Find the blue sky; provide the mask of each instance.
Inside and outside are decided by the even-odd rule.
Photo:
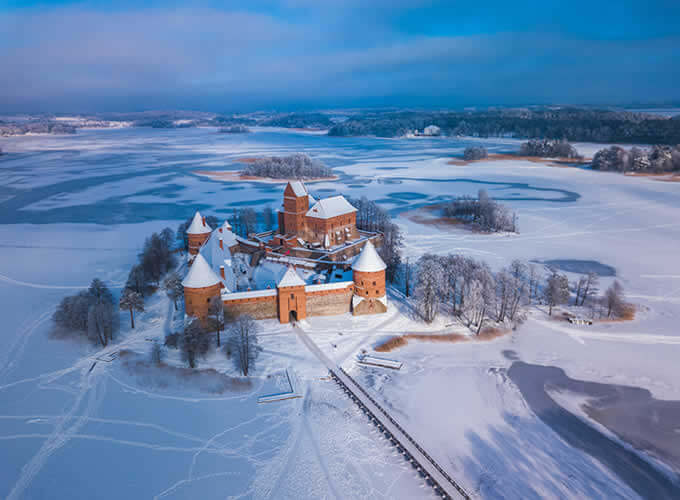
[[[0,0],[0,111],[97,111],[172,108],[230,111],[375,106],[445,107],[541,104],[619,104],[680,101],[680,0],[561,1],[553,0],[516,2],[498,1],[354,0],[327,2],[321,0],[186,2]]]

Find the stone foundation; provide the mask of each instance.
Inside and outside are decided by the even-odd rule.
[[[387,312],[387,307],[381,301],[374,298],[369,298],[361,301],[352,311],[353,315],[357,315],[378,314]]]

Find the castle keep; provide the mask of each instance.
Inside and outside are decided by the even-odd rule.
[[[373,243],[381,241],[379,234],[359,231],[356,226],[356,210],[342,195],[315,201],[301,181],[291,181],[285,188],[282,209],[278,212],[279,231],[250,235],[248,239],[235,236],[228,223],[213,231],[197,211],[188,230],[190,269],[183,282],[187,315],[206,319],[211,298],[219,296],[227,313],[248,314],[258,319],[277,318],[282,323],[303,319],[309,316],[332,315],[350,312],[355,315],[387,312],[385,266]],[[283,271],[277,281],[260,289],[239,290],[237,277],[232,266],[232,259],[238,253],[249,255],[251,266],[262,265],[263,260],[287,266],[277,266]],[[296,266],[314,274],[305,281]],[[330,271],[324,276],[318,272],[323,270]]]

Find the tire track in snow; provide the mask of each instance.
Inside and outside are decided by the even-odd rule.
[[[75,435],[86,422],[89,415],[102,400],[105,391],[97,391],[99,383],[92,383],[93,379],[85,374],[81,379],[81,391],[68,413],[60,417],[52,433],[29,462],[23,466],[19,477],[9,494],[6,500],[15,500],[21,497],[24,492],[52,454],[58,450]],[[87,396],[87,402],[82,415],[75,417],[76,413]],[[68,427],[68,422],[75,418],[74,423]]]
[[[10,347],[5,352],[0,365],[0,380],[3,380],[21,358],[29,339],[36,330],[51,317],[55,307],[51,307],[41,314],[30,324],[21,330]]]

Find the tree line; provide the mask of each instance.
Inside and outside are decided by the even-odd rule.
[[[79,336],[104,346],[111,342],[119,326],[116,304],[112,293],[100,279],[95,278],[88,289],[71,296],[64,297],[54,313],[55,333],[59,336]],[[131,269],[117,305],[130,313],[131,328],[134,328],[134,312],[144,311],[144,297],[152,293],[159,287],[161,278],[168,274],[164,288],[174,302],[182,294],[181,283],[177,274],[171,271],[176,265],[176,259],[172,251],[172,244],[175,239],[175,234],[171,229],[167,228],[159,233],[154,233],[145,241],[142,252],[138,257],[138,262]]]
[[[581,159],[582,157],[572,145],[565,140],[531,139],[521,145],[519,155],[524,156],[550,158],[566,158]]]
[[[484,159],[488,157],[488,152],[486,148],[482,146],[473,146],[469,147],[466,147],[464,151],[463,156],[464,160],[468,161],[472,161]]]
[[[533,138],[564,139],[571,141],[608,143],[671,144],[680,144],[680,119],[648,114],[619,111],[573,108],[555,109],[517,109],[474,111],[454,111],[448,112],[426,111],[369,112],[354,116],[343,122],[335,124],[329,131],[329,136],[352,136],[373,135],[381,137],[398,137],[431,124],[439,127],[445,135],[458,136]]]
[[[328,178],[333,176],[332,169],[317,159],[313,159],[307,155],[302,153],[297,153],[292,155],[284,157],[280,157],[276,156],[256,159],[251,163],[247,164],[242,171],[242,175],[258,177],[282,179],[305,179]]]
[[[383,243],[377,250],[386,265],[386,280],[393,283],[396,279],[402,261],[401,250],[403,243],[403,236],[398,225],[393,222],[390,213],[379,206],[376,202],[369,200],[365,197],[349,199],[349,203],[357,209],[356,216],[357,229],[373,232],[381,232],[383,235]]]
[[[598,296],[599,276],[592,272],[580,277],[571,285],[566,276],[551,268],[546,275],[537,264],[514,260],[509,266],[494,273],[485,262],[456,254],[442,255],[425,254],[419,259],[413,269],[404,269],[406,295],[410,297],[412,289],[419,314],[428,323],[434,321],[442,310],[462,320],[465,325],[476,333],[480,333],[484,325],[490,321],[514,323],[522,319],[522,308],[533,303],[548,305],[548,314],[552,315],[554,307],[570,302],[573,293],[573,305],[589,309],[591,317],[625,318],[633,308],[625,299],[622,285],[616,280],[602,296]]]
[[[518,232],[517,219],[517,215],[505,205],[499,203],[492,199],[484,189],[480,189],[478,193],[477,199],[467,196],[458,197],[448,202],[443,205],[443,214],[447,217],[453,217],[473,224],[482,231],[491,232]]]
[[[655,145],[648,149],[633,147],[627,150],[619,146],[613,146],[598,151],[593,157],[592,168],[596,170],[626,172],[641,172],[660,173],[676,171],[680,171],[680,145],[674,146]]]

